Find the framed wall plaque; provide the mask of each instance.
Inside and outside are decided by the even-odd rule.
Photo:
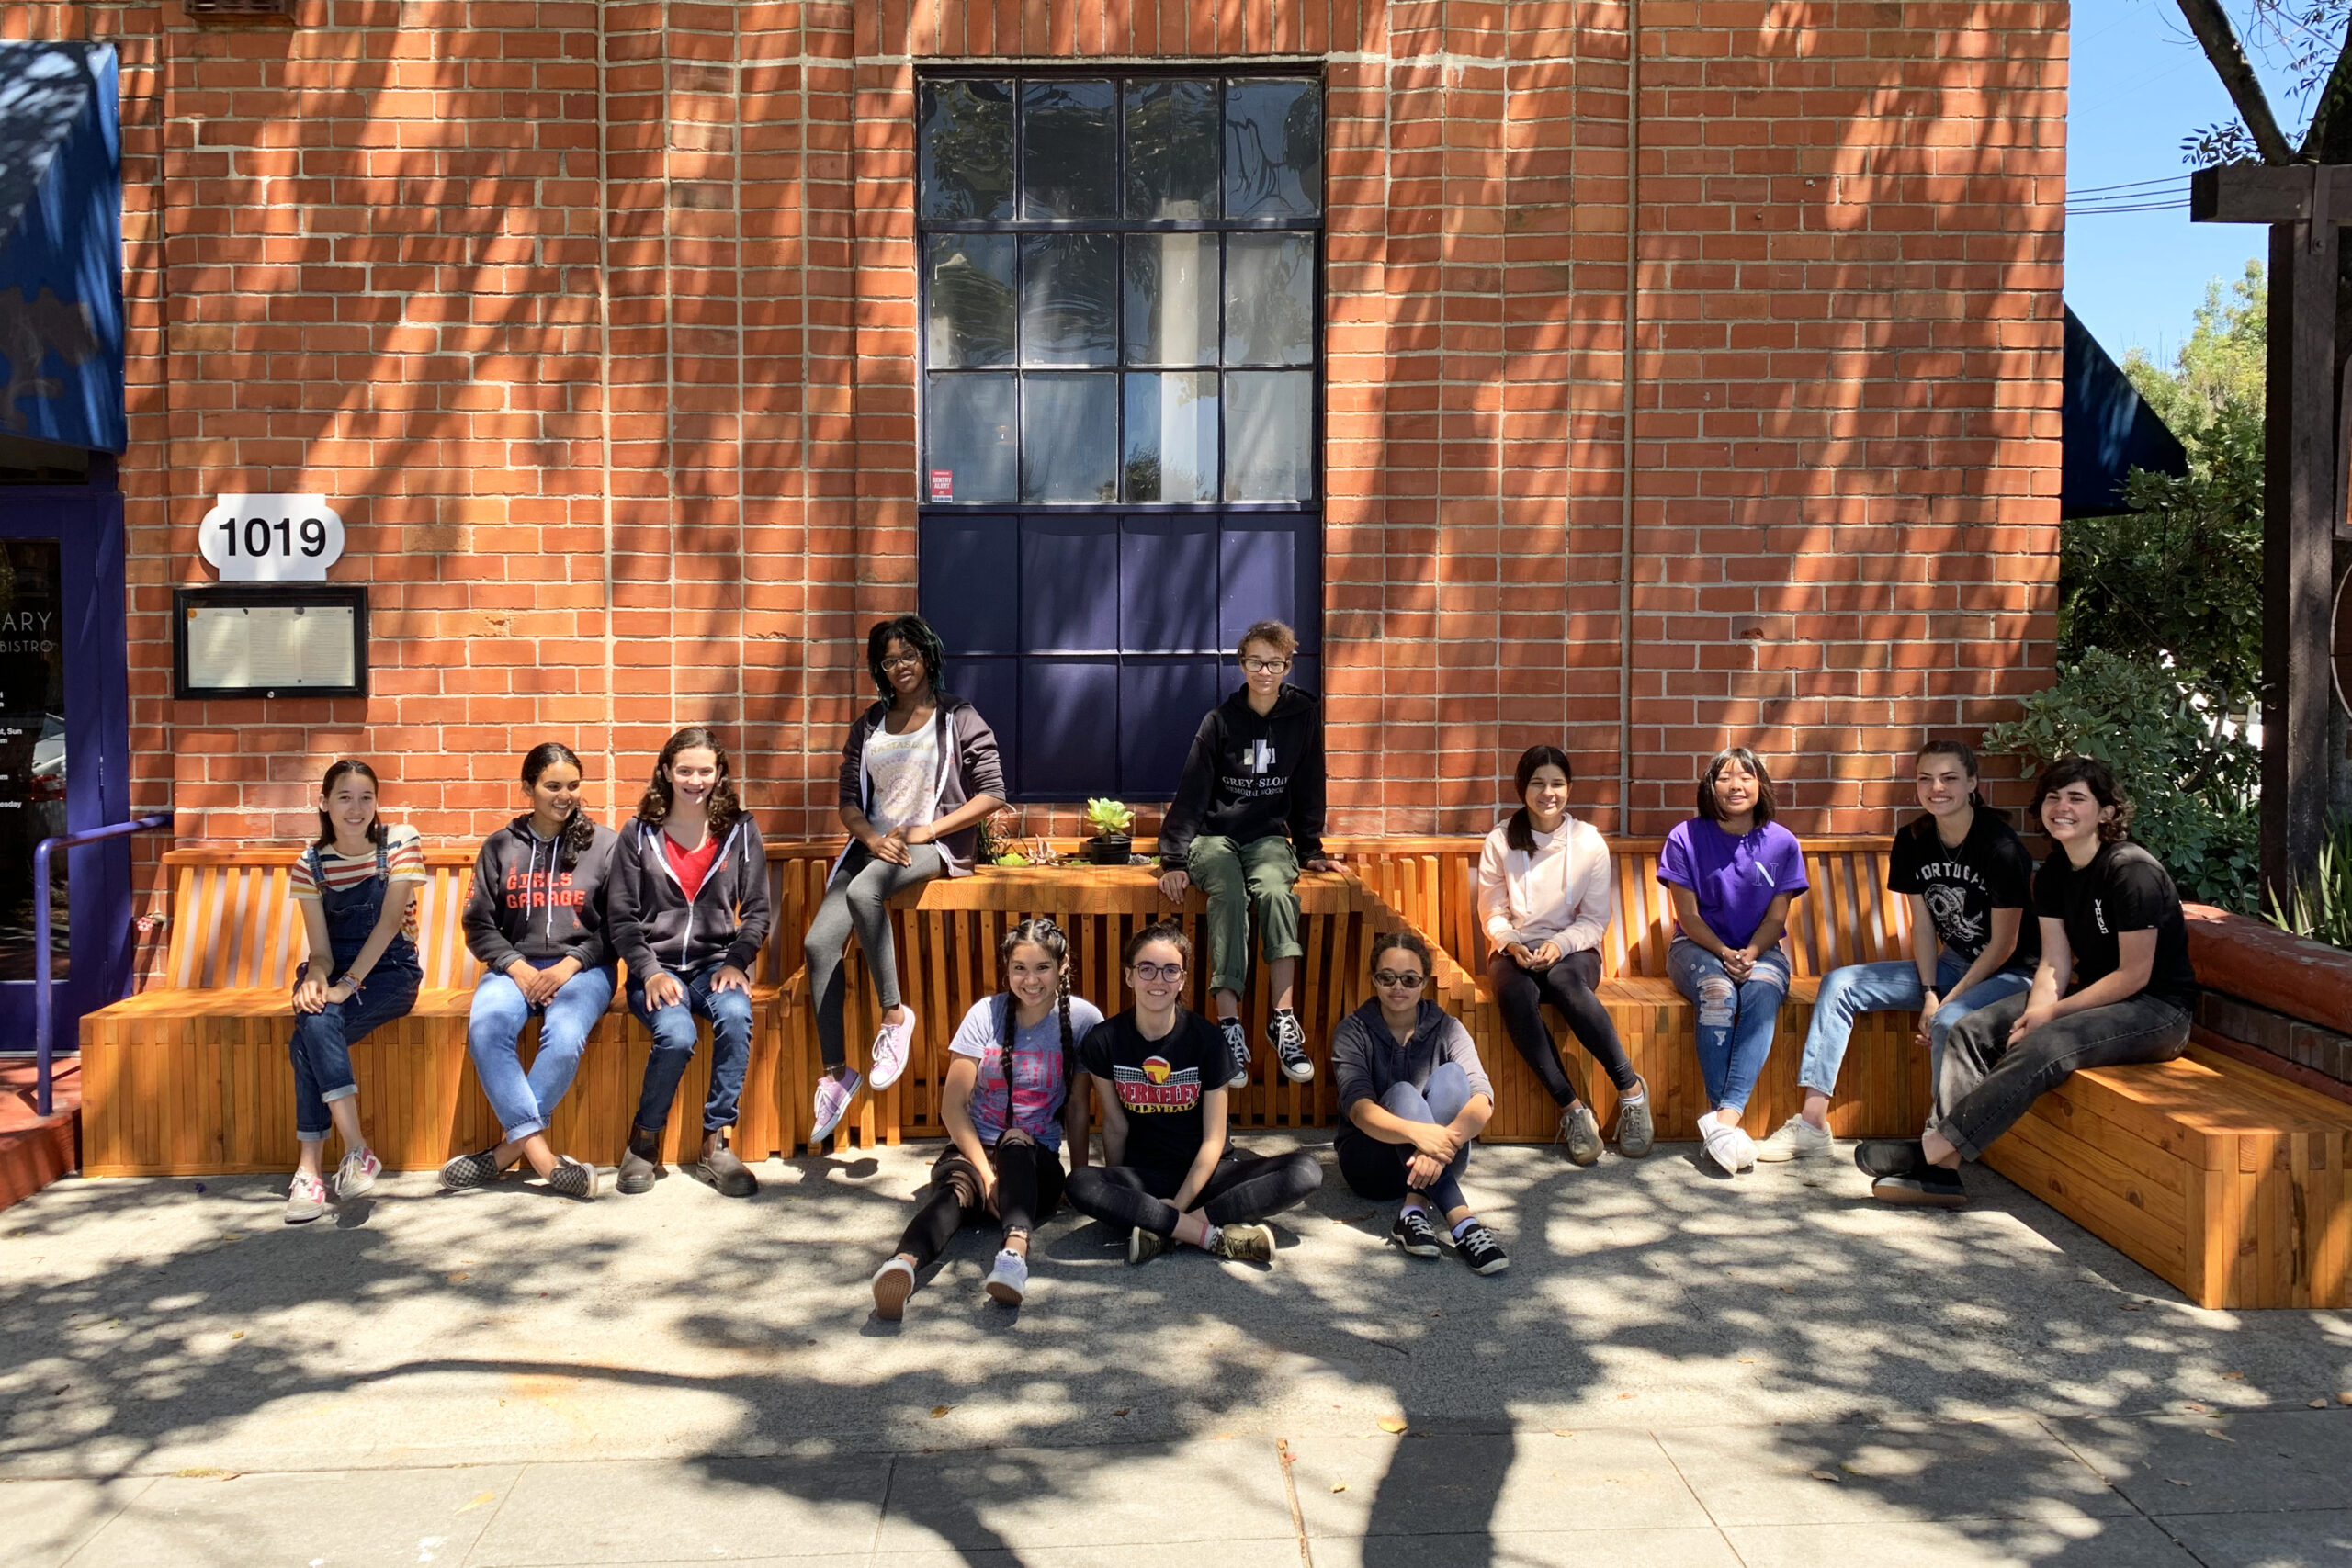
[[[254,583],[175,588],[173,614],[175,695],[182,699],[246,699],[296,696],[367,696],[368,619],[367,589],[359,585]]]

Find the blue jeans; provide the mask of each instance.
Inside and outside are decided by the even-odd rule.
[[[298,1014],[288,1048],[295,1081],[295,1114],[298,1141],[322,1142],[333,1129],[329,1103],[358,1093],[348,1049],[376,1028],[406,1015],[413,1006],[420,978],[414,971],[379,972],[390,965],[380,965],[366,987],[344,1003],[329,1001],[318,1014]]]
[[[1800,1066],[1800,1085],[1806,1089],[1826,1095],[1833,1092],[1856,1015],[1870,1011],[1918,1009],[1925,1000],[1915,961],[1905,960],[1850,965],[1833,970],[1822,979]],[[1937,961],[1937,991],[1945,999],[1930,1020],[1930,1082],[1939,1076],[1945,1037],[1960,1020],[1992,1002],[2030,988],[2033,976],[2028,971],[2005,969],[1959,997],[1950,996],[1950,987],[1963,978],[1971,963],[1946,948]]]
[[[1711,1109],[1745,1110],[1772,1043],[1777,1014],[1790,986],[1790,964],[1784,951],[1777,946],[1758,956],[1747,982],[1732,982],[1720,960],[1679,934],[1669,947],[1668,968],[1675,987],[1697,1005],[1696,1052]]]
[[[655,1010],[648,1008],[643,987],[632,976],[627,991],[628,1007],[650,1031],[652,1043],[634,1127],[648,1134],[660,1132],[666,1123],[676,1090],[697,1043],[696,1014],[711,1021],[713,1043],[711,1079],[703,1117],[705,1133],[733,1125],[748,1066],[753,1010],[746,990],[716,991],[712,986],[723,964],[715,963],[694,974],[676,976],[687,993],[682,1001]]]
[[[1381,1201],[1403,1197],[1408,1190],[1408,1168],[1418,1152],[1409,1145],[1388,1144],[1359,1131],[1340,1145],[1340,1170],[1351,1190],[1362,1197]],[[1467,1075],[1458,1064],[1445,1061],[1432,1069],[1425,1089],[1417,1090],[1405,1082],[1394,1085],[1381,1099],[1382,1107],[1404,1120],[1442,1126],[1451,1122],[1473,1097]],[[1440,1215],[1467,1205],[1459,1180],[1470,1159],[1472,1145],[1465,1143],[1426,1192]]]
[[[531,1009],[518,985],[505,973],[484,973],[471,1004],[468,1032],[468,1046],[484,1092],[501,1123],[505,1142],[516,1142],[547,1130],[554,1111],[571,1083],[591,1032],[610,1004],[617,980],[613,966],[583,968],[557,991],[542,1010]],[[526,1075],[519,1060],[519,1036],[534,1010],[543,1012],[537,1054]],[[534,965],[544,970],[560,960],[549,960]]]

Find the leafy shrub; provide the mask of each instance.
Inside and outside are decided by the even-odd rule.
[[[1986,731],[1986,748],[2021,756],[2037,771],[2068,751],[2096,757],[2112,767],[2135,807],[2131,835],[2165,863],[2185,897],[2249,914],[2257,908],[2259,754],[2243,737],[2220,732],[2211,720],[2212,704],[2160,665],[2093,649],[2060,669],[2057,683],[2025,700],[2021,717]]]

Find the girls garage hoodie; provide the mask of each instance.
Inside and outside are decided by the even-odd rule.
[[[594,823],[590,845],[571,857],[560,841],[536,838],[526,813],[485,840],[480,852],[462,922],[469,951],[492,973],[503,973],[518,960],[542,966],[571,956],[584,969],[609,963],[614,953],[607,940],[607,893],[617,837],[610,828]]]
[[[608,906],[609,937],[636,986],[662,972],[683,978],[723,961],[752,976],[771,926],[771,908],[763,840],[748,812],[730,827],[697,894],[689,901],[663,850],[662,825],[636,818],[623,831],[615,856]]]

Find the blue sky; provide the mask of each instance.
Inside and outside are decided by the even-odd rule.
[[[2162,200],[2186,200],[2186,172],[2179,142],[2196,129],[2234,117],[2229,101],[2171,0],[2075,0],[2072,12],[2068,179],[2070,206],[2131,199],[2133,193],[2098,190],[2139,182],[2168,182],[2142,189]],[[2067,219],[2064,297],[2078,317],[2118,361],[2134,345],[2167,364],[2190,329],[2192,313],[2212,277],[2234,280],[2267,246],[2267,231],[2253,226],[2191,224],[2183,205],[2179,209],[2127,213],[2073,211]],[[2299,138],[2304,118],[2299,106],[2285,99],[2278,73],[2265,71],[2266,87],[2291,141]],[[2248,12],[2241,1],[2228,6],[2244,34]]]

